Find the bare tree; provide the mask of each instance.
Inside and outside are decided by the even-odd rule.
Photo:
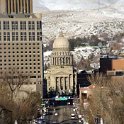
[[[17,94],[22,90],[20,89],[23,84],[27,84],[28,87],[29,80],[27,75],[24,75],[20,73],[18,73],[14,70],[12,70],[11,73],[5,73],[5,75],[3,75],[1,80],[0,81],[0,106],[3,106],[1,107],[7,110],[9,110],[13,113],[11,113],[12,118],[12,122],[6,124],[13,124],[14,122],[14,120],[18,120],[18,123],[21,124],[29,124],[29,121],[34,117],[36,117],[37,111],[38,106],[39,108],[40,102],[40,94],[35,92],[29,92],[24,90],[22,91],[26,93],[26,97],[23,97],[19,99],[17,99]],[[0,114],[1,116],[1,112]],[[6,118],[8,118],[7,116]]]
[[[15,92],[19,89],[20,89],[23,84],[28,84],[30,82],[28,76],[21,73],[17,70],[13,69],[12,68],[11,73],[9,72],[5,72],[5,73],[2,78],[3,82],[3,83],[7,85],[9,90],[10,90],[11,94],[9,95],[11,95],[11,99],[13,99],[13,96]]]
[[[123,78],[109,78],[102,75],[95,75],[97,76],[90,77],[89,80],[94,83],[96,87],[92,90],[92,95],[88,98],[89,104],[89,111],[88,109],[89,115],[92,115],[92,123],[94,122],[94,118],[98,115],[100,115],[104,120],[105,124],[124,124],[124,118],[123,120],[124,114],[124,82],[123,84],[124,80]]]
[[[36,93],[29,93],[27,98],[24,98],[20,100],[16,103],[16,106],[14,110],[13,116],[14,120],[17,120],[19,124],[29,124],[29,123],[32,119],[37,117],[37,111],[40,104],[40,94]]]

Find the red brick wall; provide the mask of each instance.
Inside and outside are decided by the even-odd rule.
[[[117,60],[112,60],[112,70],[124,70],[124,59],[115,59]]]

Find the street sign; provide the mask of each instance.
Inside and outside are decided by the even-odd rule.
[[[54,99],[57,101],[63,101],[68,100],[68,97],[58,97]]]

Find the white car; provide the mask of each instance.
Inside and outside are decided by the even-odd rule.
[[[81,119],[82,117],[82,115],[78,115],[78,118]]]
[[[79,119],[79,123],[82,123],[81,119],[80,121]]]
[[[75,119],[76,118],[75,114],[71,114],[71,119]]]

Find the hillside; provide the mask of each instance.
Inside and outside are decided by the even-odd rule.
[[[118,13],[113,13],[113,9],[109,8],[107,9],[97,10],[79,11],[53,11],[45,12],[43,15],[43,33],[44,37],[43,39],[44,41],[48,41],[54,39],[58,34],[58,32],[63,31],[67,37],[71,38],[74,37],[82,37],[92,35],[99,35],[103,33],[106,33],[111,37],[116,34],[119,33],[123,32],[124,26],[124,22],[122,14]],[[109,15],[111,16],[108,16]]]

